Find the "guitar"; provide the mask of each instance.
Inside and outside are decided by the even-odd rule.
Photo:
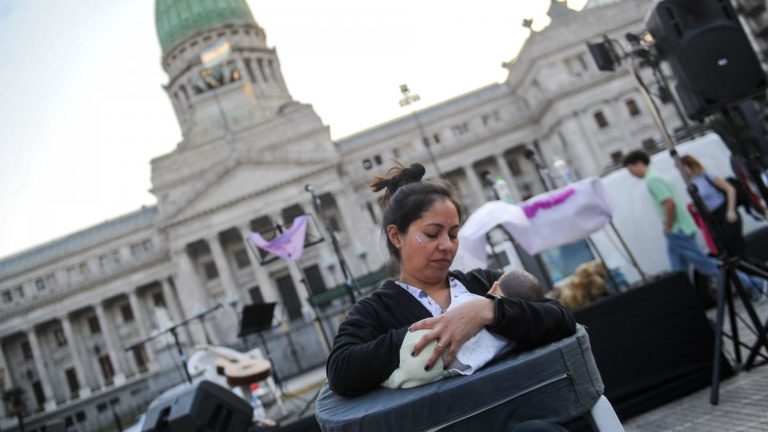
[[[254,358],[244,354],[229,349],[206,345],[200,345],[196,348],[206,350],[218,356],[215,363],[217,373],[226,377],[228,385],[232,387],[243,387],[266,379],[271,374],[271,366],[270,362],[264,359]]]

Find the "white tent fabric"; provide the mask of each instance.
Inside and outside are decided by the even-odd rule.
[[[610,222],[612,214],[612,210],[607,198],[607,193],[600,179],[593,176],[562,188],[538,195],[522,203],[521,207],[529,220],[530,228],[519,232],[511,232],[525,250],[531,255],[585,238]]]
[[[496,226],[502,226],[531,255],[585,238],[610,222],[612,213],[605,189],[599,178],[588,178],[559,189],[540,194],[518,205],[509,204],[499,201],[488,202],[472,213],[459,232],[459,249],[457,256],[456,267],[462,269],[487,266],[485,234]]]
[[[458,233],[459,246],[453,267],[466,271],[474,268],[487,266],[486,243],[485,234],[497,226],[501,226],[514,236],[521,231],[529,228],[530,224],[523,211],[520,207],[500,201],[490,201],[483,205],[471,214]]]

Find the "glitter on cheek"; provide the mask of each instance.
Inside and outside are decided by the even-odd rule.
[[[422,238],[417,234],[415,236],[416,241],[420,244],[423,244],[424,242]]]

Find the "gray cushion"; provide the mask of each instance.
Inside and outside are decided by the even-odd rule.
[[[325,383],[316,401],[316,417],[323,432],[359,431],[372,432],[438,430],[498,430],[499,426],[510,425],[529,419],[539,419],[556,422],[564,422],[588,411],[603,392],[604,388],[590,349],[588,336],[583,327],[579,326],[575,335],[549,345],[511,357],[487,367],[470,376],[458,376],[411,389],[392,389],[380,388],[357,398],[347,398],[334,394]]]

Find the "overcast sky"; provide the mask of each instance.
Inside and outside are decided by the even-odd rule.
[[[170,103],[161,86],[168,80],[160,65],[160,50],[154,26],[154,0],[0,0],[0,217],[0,257],[5,257],[154,203],[150,180],[150,159],[172,151],[180,139],[180,131]],[[277,47],[286,83],[296,101],[312,104],[337,139],[408,113],[398,106],[400,84],[405,83],[423,98],[417,107],[424,107],[506,78],[500,63],[513,60],[529,31],[520,26],[524,17],[534,17],[534,29],[546,26],[549,0],[510,1],[495,0],[455,1],[435,0],[374,2],[354,0],[250,0],[254,18],[266,31],[269,45]],[[581,8],[586,0],[573,0],[570,7]]]

